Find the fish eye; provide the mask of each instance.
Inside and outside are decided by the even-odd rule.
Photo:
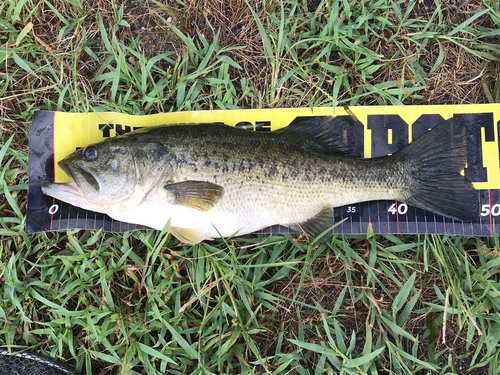
[[[85,159],[85,160],[90,161],[96,160],[98,155],[96,148],[93,146],[88,146],[84,151],[83,155]]]

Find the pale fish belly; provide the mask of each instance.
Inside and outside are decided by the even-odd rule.
[[[241,235],[254,232],[276,224],[284,225],[302,222],[318,214],[327,203],[325,197],[315,196],[312,192],[318,192],[317,188],[297,190],[295,186],[284,184],[276,186],[261,184],[257,185],[251,183],[226,186],[224,197],[208,211],[201,211],[197,209],[168,203],[161,191],[151,196],[134,209],[129,211],[109,213],[111,217],[117,220],[145,225],[155,229],[161,230],[170,218],[170,227],[197,229],[204,234],[205,238],[227,237],[236,234]]]
[[[254,232],[276,224],[286,225],[302,222],[318,214],[325,205],[325,198],[318,194],[318,189],[311,186],[301,186],[295,182],[285,183],[277,181],[263,182],[247,181],[247,184],[229,184],[225,186],[225,195],[214,207],[210,212],[208,236],[212,237],[221,235],[226,236],[237,234],[241,235]]]
[[[170,219],[170,228],[177,228],[196,229],[196,231],[202,233],[204,238],[216,238],[221,236],[226,237],[236,234],[243,234],[250,233],[263,228],[269,226],[273,219],[268,216],[263,210],[254,209],[248,209],[248,206],[242,206],[240,209],[232,208],[228,205],[223,205],[222,199],[215,207],[207,211],[202,211],[192,208],[182,206],[163,203],[158,204],[144,203],[130,211],[109,213],[109,216],[117,220],[145,225],[154,229],[161,230]]]
[[[132,211],[110,214],[114,219],[146,225],[155,229],[161,230],[170,218],[170,227],[195,229],[204,238],[214,238],[248,234],[276,224],[287,225],[300,224],[312,218],[322,211],[326,206],[336,207],[367,200],[393,198],[398,194],[383,186],[373,186],[369,188],[360,186],[358,182],[341,181],[333,181],[329,183],[322,183],[318,181],[301,181],[300,176],[297,180],[280,181],[248,180],[244,183],[233,178],[225,183],[218,181],[224,188],[224,196],[211,209],[204,211],[180,205],[169,204],[164,191],[160,189]]]
[[[279,184],[258,190],[259,194],[241,189],[233,193],[229,192],[213,209],[208,212],[208,227],[203,225],[208,237],[230,236],[236,233],[240,235],[254,232],[276,224],[287,226],[302,223],[316,216],[326,207],[337,207],[360,202],[381,199],[391,199],[398,196],[398,192],[381,188],[376,188],[372,190],[356,189],[348,183],[346,184],[312,184],[312,186],[298,186],[294,184]],[[187,217],[186,224],[193,222]],[[332,216],[332,225],[334,224]]]

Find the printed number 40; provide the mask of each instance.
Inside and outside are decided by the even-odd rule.
[[[500,214],[500,204],[496,204],[492,206],[491,205],[491,210],[489,204],[483,204],[482,207],[480,215],[483,216],[489,216],[491,211],[491,215],[494,216],[499,216]]]
[[[389,207],[388,212],[394,215],[396,212],[401,215],[402,215],[406,214],[408,210],[408,206],[406,204],[402,203],[398,204],[397,209],[396,211],[396,204],[394,203]]]

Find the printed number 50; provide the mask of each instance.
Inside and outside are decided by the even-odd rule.
[[[491,215],[494,216],[499,216],[500,214],[500,204],[496,204],[492,206],[491,205],[491,210],[489,204],[483,204],[482,207],[480,215],[483,216],[489,216],[491,211]]]

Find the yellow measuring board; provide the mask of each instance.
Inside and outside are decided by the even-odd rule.
[[[62,230],[76,228],[121,232],[148,228],[137,225],[115,221],[105,215],[81,209],[42,194],[41,187],[44,182],[69,182],[68,176],[57,166],[58,162],[76,150],[94,143],[144,127],[174,124],[223,123],[252,131],[273,131],[287,126],[306,117],[317,116],[335,116],[332,125],[344,133],[344,141],[355,139],[365,158],[380,157],[394,153],[436,125],[448,119],[453,119],[451,138],[442,142],[465,142],[467,151],[467,163],[463,173],[477,191],[477,218],[469,223],[442,217],[397,201],[375,201],[334,208],[334,223],[342,223],[333,230],[337,233],[355,233],[364,234],[371,227],[375,233],[436,233],[483,236],[491,236],[500,231],[500,104],[475,105],[413,106],[375,106],[343,108],[294,108],[179,112],[140,116],[106,112],[88,113],[70,113],[39,111],[34,114],[30,137],[29,162],[29,192],[26,224],[28,233],[50,230]],[[264,233],[288,233],[286,227],[273,227],[264,229]],[[349,114],[353,114],[358,121],[353,121]]]

